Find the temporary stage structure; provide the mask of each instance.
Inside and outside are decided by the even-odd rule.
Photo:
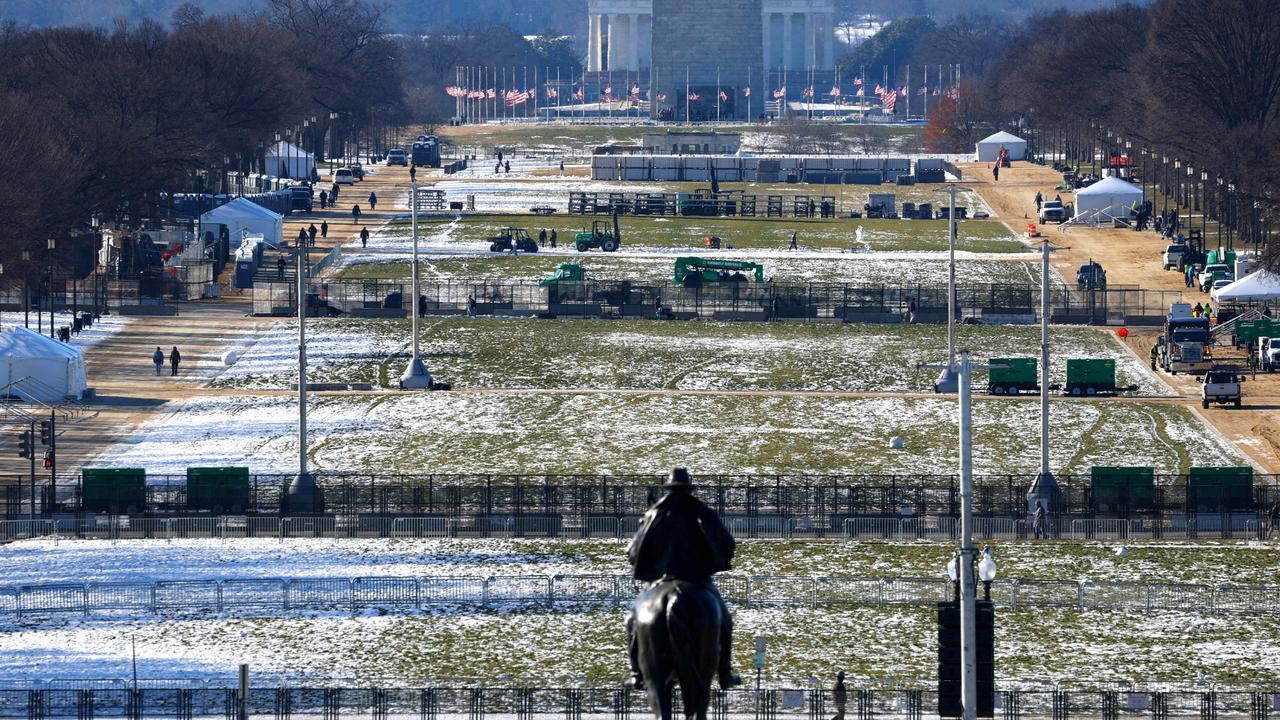
[[[47,403],[57,403],[72,399],[81,399],[88,386],[83,352],[79,349],[20,326],[5,328],[0,334],[0,396]]]

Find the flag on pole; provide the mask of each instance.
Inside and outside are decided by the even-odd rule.
[[[574,92],[572,98],[575,100],[581,101],[584,100],[584,90],[581,88],[577,88]]]
[[[917,95],[926,95],[927,93],[927,88],[923,86],[921,86],[917,91]]]
[[[860,86],[856,89],[855,96],[857,97],[865,97],[865,88]]]
[[[947,96],[954,100],[958,100],[958,86],[952,86],[948,91]]]
[[[856,86],[862,86],[863,84],[863,80],[859,77],[855,77],[852,83]]]
[[[877,96],[883,96],[885,90],[878,84],[877,84],[874,91]]]
[[[891,88],[882,94],[882,103],[885,110],[890,113],[894,113],[898,92]]]
[[[722,102],[727,102],[728,96],[724,90],[719,90],[719,100]]]
[[[749,85],[743,88],[743,93],[745,97],[750,97],[751,93],[751,89]]]
[[[547,98],[558,98],[558,90],[554,87],[547,87],[545,94]]]
[[[488,88],[486,91],[486,99],[496,99],[497,95],[494,88]]]
[[[660,102],[665,102],[667,99],[667,95],[664,93],[659,93],[657,96],[657,100]]]
[[[786,89],[785,85],[780,88],[774,91],[773,95],[775,99],[781,99],[785,98],[786,94]]]
[[[941,95],[939,88],[935,87],[932,92],[932,95],[936,97]]]
[[[839,88],[833,85],[829,93],[833,97],[838,97],[842,94]]]
[[[690,91],[688,97],[688,101],[697,101],[701,99],[701,96],[695,91]]]
[[[603,91],[603,95],[606,100],[612,100],[612,89],[611,85],[605,87]]]

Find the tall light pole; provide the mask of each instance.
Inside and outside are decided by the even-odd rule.
[[[307,402],[306,349],[305,322],[307,307],[307,258],[305,244],[299,241],[297,245],[297,268],[298,342],[298,394],[299,412],[298,435],[298,475],[290,482],[282,509],[288,514],[315,514],[323,512],[324,504],[323,493],[308,470],[307,424],[306,420]]]
[[[957,318],[956,295],[956,261],[955,257],[957,236],[956,221],[956,208],[955,201],[957,189],[953,184],[945,190],[949,195],[948,256],[948,296],[947,300],[948,320],[948,363],[933,386],[936,393],[949,393],[956,392],[958,383],[956,367],[956,326]]]
[[[1041,274],[1041,344],[1040,365],[1041,369],[1040,388],[1040,465],[1039,472],[1026,494],[1028,514],[1034,516],[1037,503],[1041,504],[1047,514],[1056,510],[1055,505],[1061,493],[1050,468],[1050,410],[1049,406],[1050,374],[1049,316],[1050,310],[1050,253],[1054,250],[1046,237],[1042,243]]]
[[[411,311],[412,357],[400,379],[401,389],[430,389],[432,382],[432,378],[421,361],[419,351],[419,266],[418,243],[418,201],[417,184],[415,180],[411,185],[411,229],[413,250],[412,261],[412,288]]]
[[[972,481],[971,398],[969,352],[962,349],[958,366],[960,419],[959,427],[961,491],[961,534],[960,593],[962,660],[961,674],[962,688],[962,701],[965,720],[975,720],[977,711],[976,622],[976,591],[973,572],[975,550],[973,545],[972,510],[973,485]]]

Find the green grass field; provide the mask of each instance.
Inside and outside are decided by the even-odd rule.
[[[796,233],[800,248],[808,250],[933,251],[946,251],[949,225],[944,221],[871,220],[846,218],[835,220],[772,220],[737,218],[625,217],[618,220],[624,248],[703,248],[707,236],[716,236],[738,249],[787,249],[792,232]],[[591,227],[593,217],[509,215],[465,216],[455,227],[452,217],[420,220],[420,236],[432,243],[449,242],[482,243],[505,227],[524,228],[536,237],[540,229],[556,230],[560,246],[568,249],[575,234]],[[957,250],[979,253],[1018,253],[1028,248],[999,222],[970,220],[958,224]],[[383,236],[402,237],[409,234],[409,221],[395,221],[380,231]],[[369,247],[377,249],[379,240],[375,236]],[[863,233],[861,242],[857,235],[859,227]]]

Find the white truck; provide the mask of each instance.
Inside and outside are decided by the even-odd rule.
[[[1271,338],[1263,337],[1258,339],[1259,347],[1258,355],[1259,365],[1259,369],[1265,372],[1276,372],[1280,367],[1280,338]]]
[[[1190,252],[1189,246],[1184,243],[1172,243],[1167,246],[1162,257],[1164,270],[1177,269],[1180,265],[1183,256]]]
[[[1242,403],[1241,384],[1247,380],[1240,372],[1238,368],[1227,366],[1214,366],[1199,380],[1202,385],[1202,408],[1207,409],[1211,403],[1224,404],[1232,403],[1236,408],[1240,408]]]
[[[1060,223],[1064,223],[1069,219],[1067,215],[1067,210],[1063,203],[1059,200],[1047,200],[1042,203],[1039,213],[1039,220],[1042,225],[1050,221]]]
[[[1202,292],[1208,292],[1213,286],[1214,281],[1221,279],[1233,279],[1233,272],[1230,266],[1220,263],[1207,265],[1201,272],[1197,279],[1197,283]]]

